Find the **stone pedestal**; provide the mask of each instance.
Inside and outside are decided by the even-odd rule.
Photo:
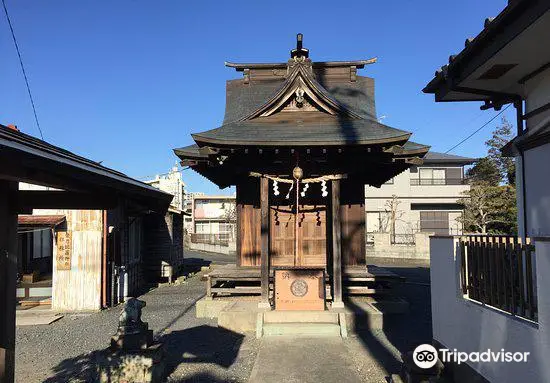
[[[161,382],[164,376],[165,364],[163,345],[159,343],[153,343],[153,331],[149,330],[147,322],[141,322],[141,309],[145,306],[145,302],[129,297],[119,317],[119,326],[116,334],[111,337],[111,347],[100,354],[96,363],[99,381],[112,383],[119,382],[146,383]]]
[[[163,381],[165,369],[165,361],[163,345],[159,343],[155,343],[144,349],[137,351],[118,350],[114,351],[110,348],[100,355],[97,364],[97,373],[100,382],[111,383],[117,382],[148,383],[159,382]]]
[[[148,323],[141,323],[141,329],[132,331],[133,330],[128,331],[128,330],[119,328],[116,334],[111,337],[111,349],[116,350],[143,350],[148,348],[153,342],[153,331],[148,329]]]

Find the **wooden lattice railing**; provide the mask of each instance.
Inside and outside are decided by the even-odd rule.
[[[508,236],[494,236],[475,235],[461,237],[460,243],[461,251],[461,285],[463,294],[472,299],[507,312],[513,315],[525,318],[534,321],[538,320],[536,295],[535,264],[534,260],[535,248],[528,239],[524,242],[520,238]]]

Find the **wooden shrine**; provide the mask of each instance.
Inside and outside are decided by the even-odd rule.
[[[237,215],[238,235],[236,269],[244,278],[259,272],[261,280],[261,306],[279,309],[293,309],[292,302],[296,302],[294,308],[323,309],[329,295],[333,307],[342,307],[342,278],[345,273],[366,273],[364,189],[366,184],[379,186],[414,164],[420,164],[429,147],[409,141],[411,133],[378,123],[375,110],[374,79],[358,75],[357,71],[377,60],[315,62],[310,60],[309,51],[302,46],[302,35],[298,35],[296,49],[291,50],[291,58],[283,63],[240,64],[225,63],[243,74],[243,78],[227,81],[226,108],[223,124],[218,128],[192,135],[196,144],[174,150],[184,165],[190,167],[222,188],[235,185],[237,193]],[[311,293],[314,289],[322,306],[318,306]],[[300,307],[300,294],[309,298]],[[270,281],[274,282],[274,291],[270,292]],[[311,284],[312,276],[316,276],[315,287]]]

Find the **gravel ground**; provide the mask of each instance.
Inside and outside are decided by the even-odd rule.
[[[148,322],[155,335],[167,345],[169,382],[246,382],[250,376],[261,342],[253,336],[244,336],[217,327],[215,319],[199,319],[195,317],[194,303],[204,295],[205,290],[200,273],[190,278],[182,285],[159,287],[139,297],[148,303],[143,312],[143,320]],[[16,361],[16,381],[21,383],[46,382],[66,382],[79,375],[86,376],[86,371],[90,368],[93,352],[105,348],[116,331],[120,307],[91,314],[70,314],[50,325],[17,328]],[[400,353],[411,350],[419,344],[431,342],[431,319],[429,285],[429,267],[407,265],[401,267],[392,264],[389,269],[406,277],[408,283],[399,289],[399,294],[410,302],[410,312],[387,320],[382,330],[361,332],[357,336],[344,340],[345,347],[352,360],[358,374],[367,382],[384,382],[389,375],[400,372]]]
[[[429,267],[422,265],[401,265],[376,263],[380,266],[384,266],[396,274],[406,277],[406,283],[396,289],[396,295],[408,301],[410,306],[408,313],[388,317],[384,322],[383,329],[360,332],[355,336],[344,341],[347,349],[354,360],[357,371],[365,382],[387,382],[389,377],[393,374],[399,374],[401,367],[401,354],[411,351],[421,343],[431,343],[432,338],[430,293],[429,280]]]
[[[205,288],[199,274],[188,279],[184,284],[175,286],[165,286],[152,290],[140,297],[147,302],[147,306],[143,311],[143,320],[148,322],[156,337],[161,339],[167,346],[169,378],[169,382],[202,381],[208,382],[223,381],[247,381],[253,365],[259,342],[253,337],[246,337],[216,327],[216,320],[195,318],[194,303],[204,295]],[[66,382],[79,375],[86,377],[94,351],[103,349],[109,345],[111,335],[116,332],[120,308],[117,307],[92,314],[70,314],[50,325],[18,327],[16,337],[16,381],[21,383],[46,382]]]

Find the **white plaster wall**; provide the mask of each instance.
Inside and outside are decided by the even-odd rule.
[[[527,363],[499,363],[489,362],[469,363],[471,367],[491,382],[550,382],[550,366],[548,362],[550,355],[550,280],[546,277],[550,271],[550,242],[535,241],[537,261],[537,282],[539,313],[539,326],[490,308],[484,307],[463,297],[460,289],[459,274],[460,256],[457,237],[432,237],[430,243],[431,265],[430,271],[431,279],[432,314],[433,338],[448,348],[464,352],[483,351],[490,349],[494,351],[531,352]]]
[[[550,71],[546,70],[546,71],[534,77],[525,84],[525,92],[526,96],[525,107],[525,112],[528,113],[550,102]],[[550,110],[545,111],[527,120],[526,122],[528,130],[533,128],[549,116],[550,116]]]
[[[550,236],[550,180],[548,167],[550,163],[550,144],[546,144],[529,150],[524,152],[525,177],[526,186],[525,191],[525,195],[527,215],[527,236]]]

